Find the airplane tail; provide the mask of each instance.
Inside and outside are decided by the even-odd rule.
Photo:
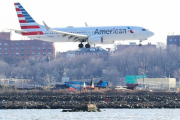
[[[44,35],[44,32],[43,34],[42,29],[44,29],[44,26],[38,24],[28,13],[23,7],[20,3],[16,2],[18,3],[14,3],[18,18],[20,26],[22,31],[26,31],[27,32],[22,32],[22,35]]]

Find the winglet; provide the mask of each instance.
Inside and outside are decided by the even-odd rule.
[[[48,27],[46,23],[43,21],[42,21],[47,31],[50,31],[50,27]]]

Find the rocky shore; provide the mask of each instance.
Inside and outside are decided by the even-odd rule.
[[[28,91],[26,90],[6,92],[0,92],[0,109],[68,109],[77,108],[84,104],[87,104],[91,102],[96,104],[98,108],[180,108],[180,93],[172,92],[159,92],[141,91],[131,90],[133,91],[112,90],[108,89],[110,90],[97,90],[92,91],[92,97],[90,91],[72,91],[66,90],[50,91],[34,90]]]

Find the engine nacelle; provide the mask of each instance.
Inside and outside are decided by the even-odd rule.
[[[103,37],[98,35],[94,35],[96,36],[90,36],[88,39],[89,44],[102,44],[103,42]]]

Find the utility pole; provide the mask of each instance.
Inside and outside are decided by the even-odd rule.
[[[92,103],[92,87],[91,89],[91,105]],[[91,77],[91,88],[92,86],[93,82],[92,79],[92,75]]]

